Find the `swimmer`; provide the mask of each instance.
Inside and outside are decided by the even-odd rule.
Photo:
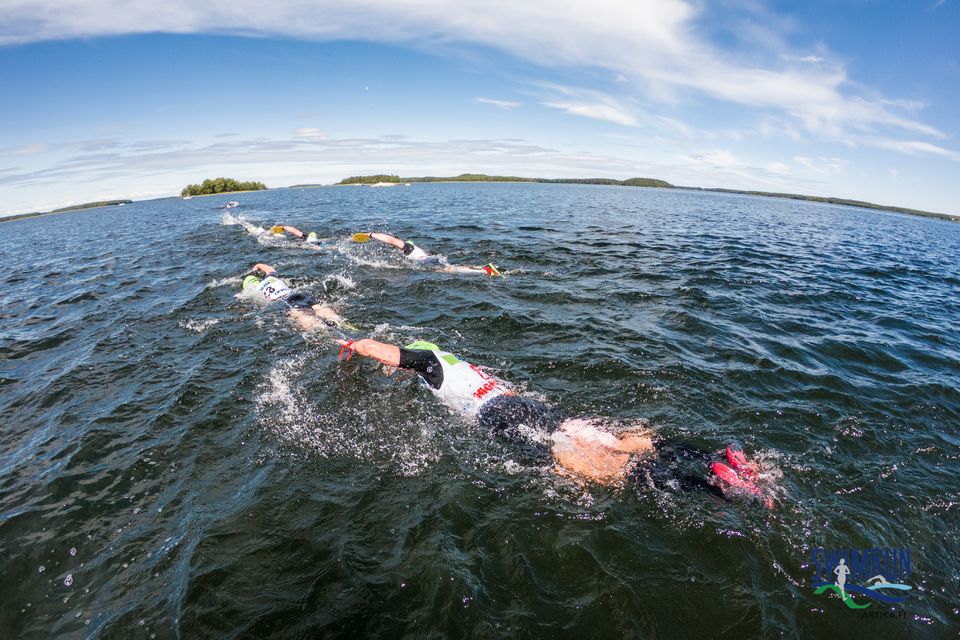
[[[738,468],[732,469],[719,462],[711,464],[714,454],[659,438],[643,421],[619,425],[619,429],[610,429],[611,420],[603,418],[566,418],[556,409],[537,400],[516,395],[506,383],[428,342],[420,341],[401,347],[367,338],[358,341],[336,340],[348,357],[354,352],[386,365],[414,371],[439,399],[454,411],[471,418],[492,434],[512,442],[530,453],[552,459],[555,472],[590,482],[612,485],[624,482],[631,477],[646,477],[658,484],[666,484],[684,489],[703,489],[728,499],[734,496],[754,497],[769,508],[773,507],[772,497],[763,493],[753,480],[753,468],[741,452],[727,448],[727,462],[735,461]],[[722,476],[715,471],[717,463],[730,471],[730,475]]]
[[[269,265],[258,263],[251,268],[252,272],[262,274],[263,278],[253,274],[245,276],[241,289],[246,293],[251,293],[269,302],[282,302],[288,306],[290,316],[303,330],[323,329],[329,327],[343,327],[347,324],[332,308],[303,293],[293,291],[278,275],[276,270]]]
[[[448,273],[468,273],[483,274],[493,277],[502,276],[501,272],[491,262],[485,266],[465,266],[448,264],[439,256],[429,254],[410,241],[404,241],[385,233],[359,233],[352,236],[356,242],[365,242],[372,238],[401,250],[406,258],[425,266],[433,268],[438,271]]]
[[[266,230],[262,231],[262,233],[271,233],[275,236],[281,236],[285,234],[289,234],[299,239],[308,244],[320,244],[321,242],[316,232],[310,232],[305,234],[295,227],[287,225],[278,225]]]

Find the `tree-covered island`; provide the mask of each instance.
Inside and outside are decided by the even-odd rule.
[[[238,181],[232,178],[219,177],[214,179],[206,179],[200,184],[188,184],[181,192],[181,196],[195,196],[227,193],[231,192],[265,190],[268,188],[264,183],[253,181],[246,182]]]
[[[126,199],[120,200],[98,201],[64,207],[51,210],[50,213],[61,213],[80,210],[103,207],[124,205],[132,203],[132,200]]]
[[[512,182],[545,183],[588,184],[623,186],[640,186],[649,187],[672,188],[671,184],[663,180],[644,178],[633,178],[622,180],[607,178],[565,178],[551,179],[464,173],[457,176],[445,177],[428,176],[422,177],[401,177],[390,174],[381,174],[366,176],[352,176],[344,179],[336,184],[343,185],[389,183],[438,182]]]

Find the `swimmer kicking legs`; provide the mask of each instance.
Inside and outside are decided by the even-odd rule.
[[[493,277],[502,275],[496,266],[491,263],[482,267],[476,266],[451,265],[444,262],[439,256],[431,255],[410,241],[405,241],[385,233],[373,232],[375,233],[363,234],[401,250],[406,258],[441,272],[452,273],[470,273],[483,274]]]
[[[450,409],[474,420],[495,436],[510,441],[535,454],[550,456],[558,473],[601,484],[616,484],[629,479],[641,459],[657,459],[670,465],[665,482],[676,482],[682,488],[700,488],[722,495],[753,495],[772,508],[772,497],[762,495],[749,476],[743,477],[732,471],[741,484],[735,486],[715,474],[716,482],[705,476],[712,454],[657,438],[644,421],[621,426],[615,431],[609,428],[610,420],[602,418],[564,418],[558,410],[540,401],[516,395],[506,383],[430,343],[420,341],[401,347],[367,338],[357,341],[337,340],[341,348],[378,361],[386,365],[414,371],[425,385]],[[702,472],[692,477],[682,468],[692,461]]]

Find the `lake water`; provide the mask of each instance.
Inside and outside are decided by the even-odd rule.
[[[408,187],[289,189],[192,200],[167,199],[0,224],[4,277],[0,301],[0,637],[196,638],[201,637],[570,637],[946,637],[960,625],[960,336],[960,224],[804,202],[668,190],[539,184],[417,184]],[[403,344],[419,338],[437,343],[573,415],[646,420],[664,436],[714,451],[735,442],[760,461],[778,489],[776,509],[640,481],[615,490],[566,481],[448,411],[409,374],[387,375],[369,359],[340,362],[328,336],[300,333],[281,312],[237,296],[242,275],[257,261],[274,264],[291,283],[334,304],[363,334]],[[909,599],[894,609],[875,603],[868,618],[832,595],[813,595],[810,555],[815,547],[907,547],[912,551]],[[370,229],[389,231],[459,264],[497,264],[508,272],[503,280],[423,271],[381,243],[349,243],[349,233]],[[325,251],[248,234],[242,224],[288,223],[330,239]]]

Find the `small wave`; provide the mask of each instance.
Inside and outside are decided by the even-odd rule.
[[[285,427],[284,436],[293,436],[298,440],[295,426],[301,423],[301,417],[305,414],[298,409],[301,398],[292,385],[293,378],[299,377],[303,370],[306,356],[298,356],[280,362],[271,369],[267,378],[269,386],[267,390],[256,398],[256,404],[259,411],[267,407],[280,408],[280,424]]]
[[[310,361],[315,353],[303,353],[276,363],[270,371],[264,388],[254,398],[260,424],[292,452],[330,458],[334,457],[374,462],[402,476],[416,476],[432,466],[441,457],[441,449],[436,440],[437,429],[430,425],[431,419],[421,420],[410,418],[397,423],[395,402],[357,404],[353,402],[345,406],[343,398],[330,396],[337,391],[329,388],[319,392],[311,383],[311,374],[315,368]]]
[[[231,276],[217,280],[213,280],[205,286],[205,289],[209,289],[218,288],[224,286],[239,286],[242,282],[242,278],[239,276]]]
[[[359,257],[351,253],[345,253],[344,255],[352,262],[358,265],[381,269],[391,269],[396,270],[405,269],[406,265],[401,265],[395,264],[381,260],[372,260]]]
[[[192,320],[194,319],[182,320],[178,323],[180,327],[196,333],[203,333],[209,328],[216,325],[220,322],[220,319],[214,318],[209,318],[202,320]]]
[[[347,275],[339,274],[330,274],[324,278],[323,285],[326,292],[329,293],[339,290],[352,290],[356,288],[356,284],[354,280]]]

